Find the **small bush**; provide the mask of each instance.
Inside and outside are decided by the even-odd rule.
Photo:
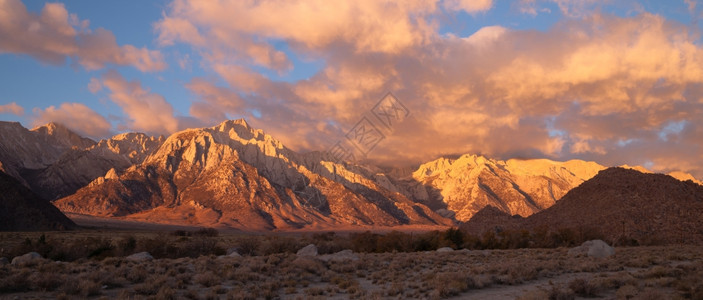
[[[572,280],[569,284],[569,288],[575,293],[580,296],[585,297],[593,297],[597,296],[598,291],[598,287],[590,282],[584,279],[579,278]]]

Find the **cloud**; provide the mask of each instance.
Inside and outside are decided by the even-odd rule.
[[[8,113],[13,114],[17,116],[22,116],[24,113],[24,108],[15,103],[16,102],[12,102],[4,105],[0,105],[0,114]]]
[[[173,107],[166,101],[164,97],[156,93],[152,93],[148,89],[144,89],[139,81],[128,81],[115,71],[109,71],[102,76],[102,85],[110,90],[109,99],[121,107],[127,116],[127,120],[121,125],[126,129],[135,130],[153,134],[169,134],[175,132],[180,129],[179,124],[179,119],[175,117]]]
[[[375,1],[315,6],[295,1],[276,6],[270,1],[229,3],[221,7],[209,7],[215,3],[176,1],[157,24],[157,31],[163,44],[187,43],[204,54],[205,66],[220,78],[195,78],[187,86],[198,99],[191,107],[191,114],[206,124],[230,116],[246,116],[254,126],[262,128],[296,150],[326,150],[336,142],[364,116],[369,116],[371,108],[390,90],[411,111],[411,117],[384,132],[386,138],[368,155],[370,160],[385,163],[423,162],[441,155],[479,153],[499,158],[524,157],[545,157],[555,159],[587,159],[614,165],[651,163],[656,170],[679,168],[703,178],[703,120],[699,117],[703,111],[703,53],[695,34],[685,26],[646,12],[626,17],[595,13],[601,1],[555,1],[567,18],[545,31],[509,29],[499,26],[484,27],[465,37],[441,34],[433,20],[445,12],[436,8],[437,2],[418,2],[385,14],[397,3],[391,2],[381,9]],[[260,56],[228,44],[229,36],[234,41],[268,47],[284,41],[289,50],[302,57],[324,57],[324,66],[312,77],[294,82],[273,81],[256,71],[258,65],[280,70],[270,53]],[[667,129],[673,121],[683,125],[675,131]],[[321,18],[309,18],[321,11],[325,12]],[[406,25],[391,26],[392,22]]]
[[[59,3],[46,3],[39,15],[29,12],[21,1],[17,0],[0,1],[0,41],[0,53],[26,54],[46,63],[58,65],[64,64],[67,58],[75,58],[81,66],[89,70],[102,69],[106,64],[125,65],[131,65],[142,71],[159,71],[165,69],[166,65],[160,52],[130,45],[119,46],[116,42],[115,37],[110,31],[100,28],[92,32],[87,29],[89,22],[85,20],[79,20],[77,15],[68,13],[63,4]]]
[[[444,3],[445,8],[452,10],[463,10],[468,13],[473,14],[487,11],[491,9],[493,5],[493,0],[445,0]]]
[[[371,0],[339,2],[321,1],[250,1],[212,2],[175,0],[170,6],[163,19],[155,24],[161,45],[172,45],[177,42],[189,44],[202,51],[207,60],[216,64],[230,64],[234,62],[241,64],[256,65],[284,72],[292,67],[287,54],[273,47],[270,41],[281,40],[286,41],[296,48],[303,48],[315,51],[331,47],[348,47],[357,53],[379,52],[384,53],[398,53],[410,47],[424,42],[433,29],[421,16],[436,10],[436,1],[421,0],[409,1],[377,1]]]
[[[43,125],[52,122],[59,123],[71,129],[80,135],[96,138],[103,138],[111,135],[112,126],[104,117],[85,105],[80,103],[62,103],[58,108],[54,106],[50,106],[45,109],[37,108],[33,109],[34,116],[32,122],[33,126]]]
[[[227,114],[242,115],[245,113],[243,99],[234,91],[225,87],[219,87],[201,78],[194,78],[186,87],[203,101],[194,102],[190,110],[191,115],[209,124],[216,124],[227,118]]]

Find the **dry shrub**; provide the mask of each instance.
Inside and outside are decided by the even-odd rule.
[[[575,299],[575,295],[573,291],[570,289],[565,289],[559,286],[552,286],[552,288],[549,292],[548,295],[548,299],[551,300],[571,300]]]
[[[282,236],[271,236],[259,245],[259,253],[263,255],[268,255],[284,253],[296,253],[296,251],[302,247],[299,242],[295,239],[290,237]]]
[[[220,284],[221,279],[212,272],[213,271],[209,271],[204,273],[195,275],[193,279],[197,283],[203,285],[201,286],[210,287]]]
[[[64,275],[55,274],[44,272],[35,272],[30,276],[29,280],[32,284],[35,290],[47,292],[45,291],[53,291],[60,287],[65,279]]]
[[[630,299],[636,296],[638,292],[638,291],[637,287],[628,284],[621,287],[616,291],[616,295],[617,299]]]
[[[305,295],[310,296],[320,296],[324,295],[325,291],[324,289],[316,287],[311,287],[304,290]]]
[[[655,300],[664,299],[668,298],[662,292],[652,288],[648,288],[643,291],[637,295],[637,299],[640,300]]]
[[[155,300],[172,300],[177,299],[175,291],[170,287],[168,286],[162,286],[159,290],[155,296]]]
[[[31,289],[31,283],[29,279],[31,273],[28,268],[18,270],[15,274],[9,274],[5,272],[0,277],[0,293],[22,292],[27,291]]]
[[[466,273],[452,272],[442,272],[436,274],[433,280],[432,284],[441,297],[446,297],[456,295],[460,293],[468,290],[470,286],[473,286],[473,278],[468,276]]]
[[[164,275],[159,276],[152,276],[147,279],[144,283],[136,285],[134,288],[135,292],[142,295],[156,295],[163,287],[167,287],[172,288],[170,287],[174,284],[170,281],[174,280],[169,277]]]
[[[244,236],[246,237],[241,237],[236,240],[236,246],[237,252],[241,255],[247,255],[249,256],[256,255],[259,249],[261,242],[260,238],[256,236]]]
[[[80,292],[81,296],[86,297],[100,295],[101,293],[101,287],[100,283],[91,280],[85,279],[81,280],[80,280],[79,286],[80,288]]]
[[[320,261],[314,258],[298,257],[291,264],[291,266],[298,269],[312,274],[319,275],[324,273],[327,269],[325,265]]]
[[[130,270],[128,269],[130,268],[125,268],[127,271],[126,275],[125,273],[125,278],[130,281],[130,282],[135,284],[144,282],[144,280],[148,277],[149,273],[143,265],[138,265],[140,266],[136,266]]]
[[[599,287],[594,284],[589,280],[579,278],[571,281],[568,286],[575,293],[580,296],[585,297],[595,297],[599,291]]]

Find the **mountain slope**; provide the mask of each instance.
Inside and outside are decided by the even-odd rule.
[[[643,242],[650,242],[654,241],[695,243],[703,241],[703,221],[700,217],[703,210],[703,187],[691,181],[683,182],[667,175],[659,174],[645,174],[635,170],[622,168],[610,168],[599,172],[596,176],[570,191],[553,206],[528,218],[501,225],[501,218],[485,218],[481,212],[462,227],[476,234],[483,230],[498,226],[505,229],[518,228],[532,230],[540,227],[553,229],[566,228],[577,228],[594,230],[603,234],[608,240],[633,240]]]
[[[103,140],[97,143],[89,139],[81,137],[60,124],[50,123],[28,131],[18,123],[0,122],[0,166],[1,170],[12,176],[31,189],[43,198],[53,200],[73,193],[96,178],[103,175],[112,168],[122,170],[142,160],[162,142],[164,138],[153,138],[140,133],[121,134],[107,140]]]
[[[442,158],[423,164],[409,176],[390,179],[394,189],[436,210],[444,211],[448,214],[454,214],[458,221],[467,221],[477,212],[487,206],[494,206],[511,215],[516,214],[523,216],[528,216],[551,206],[571,189],[593,176],[604,167],[595,163],[575,160],[564,162],[557,162],[544,159],[524,160],[513,159],[508,161],[494,160],[480,156],[467,154],[455,159]]]
[[[55,204],[64,211],[105,216],[119,216],[150,221],[222,226],[259,230],[308,227],[322,227],[352,225],[451,224],[447,220],[401,195],[390,192],[377,186],[370,180],[361,180],[361,175],[355,176],[343,166],[326,161],[321,153],[301,155],[289,149],[262,131],[253,129],[243,120],[225,122],[212,128],[191,129],[173,134],[153,153],[145,158],[142,164],[131,167],[119,176],[112,171],[111,175],[99,178],[75,194],[59,200]]]
[[[70,229],[76,226],[73,222],[47,201],[32,192],[15,179],[1,171],[0,174],[0,231],[50,230],[63,230]]]

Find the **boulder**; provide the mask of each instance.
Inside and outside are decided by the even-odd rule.
[[[328,262],[334,262],[351,261],[355,261],[359,260],[359,258],[357,254],[353,253],[353,251],[347,249],[333,254],[329,254],[321,255],[318,259]]]
[[[243,257],[236,251],[230,253],[226,256],[229,257]]]
[[[590,257],[599,258],[603,258],[611,256],[615,254],[615,249],[603,241],[601,240],[591,240],[585,242],[580,246],[572,248],[568,252],[568,254],[576,256],[581,255],[586,255]]]
[[[44,259],[43,258],[40,254],[39,254],[35,252],[29,252],[29,253],[19,256],[13,258],[11,264],[14,265],[23,265],[32,263],[36,263]]]
[[[453,248],[449,247],[443,247],[436,250],[438,252],[453,252],[454,250]]]
[[[297,251],[296,255],[299,256],[316,256],[318,255],[318,251],[316,246],[314,244],[310,244]]]
[[[137,262],[150,261],[154,259],[152,255],[151,255],[147,252],[140,252],[127,256],[126,258],[127,260]]]

